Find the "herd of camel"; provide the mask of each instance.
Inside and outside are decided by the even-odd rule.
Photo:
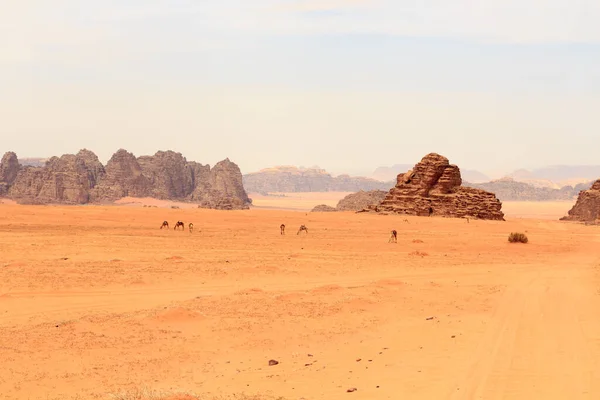
[[[397,243],[397,231],[392,229],[390,238],[388,242]],[[185,229],[185,225],[182,221],[177,221],[173,230],[177,230],[180,226],[183,231]],[[304,224],[299,227],[297,235],[304,231],[308,235],[308,229]],[[280,234],[285,236],[285,228],[286,228],[285,224],[280,224]],[[168,230],[170,224],[165,220],[161,225],[160,229],[167,228]],[[193,232],[193,223],[189,223],[188,227],[190,232]],[[408,222],[407,220],[404,221]]]
[[[177,222],[174,227],[174,230],[177,230],[180,226],[183,231],[185,228],[185,224],[181,221],[177,221]],[[297,234],[299,234],[303,231],[307,234],[308,234],[308,230],[306,226],[305,225],[301,225],[299,229]],[[169,229],[169,225],[168,221],[165,220],[160,227],[160,230],[164,228]],[[281,235],[285,235],[285,224],[281,224],[280,229]],[[188,226],[190,232],[193,232],[193,223],[189,223]]]

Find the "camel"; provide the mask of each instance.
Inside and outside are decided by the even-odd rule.
[[[392,230],[391,233],[391,235],[388,242],[389,243],[394,242],[392,243],[397,243],[397,232],[396,230]]]
[[[192,233],[193,231],[193,223],[189,223],[189,232]]]
[[[285,235],[285,224],[281,224],[280,227],[280,231],[281,235]]]
[[[161,225],[160,229],[163,229],[163,227],[166,227],[168,230],[169,226],[169,225],[167,221],[163,221],[162,225]]]
[[[297,233],[297,235],[300,234],[301,231],[305,231],[306,233],[307,234],[308,234],[308,230],[306,226],[305,225],[301,225]]]
[[[185,228],[185,226],[183,222],[182,221],[178,221],[175,225],[174,230],[177,230],[179,226],[180,227],[181,227],[183,231]]]

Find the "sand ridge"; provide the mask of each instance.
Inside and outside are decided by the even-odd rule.
[[[47,398],[51,399],[110,398],[110,393],[141,388],[190,391],[210,396],[246,393],[297,399],[398,399],[599,398],[597,363],[600,358],[600,324],[595,317],[599,302],[600,228],[546,219],[509,218],[505,222],[412,217],[367,215],[348,213],[317,214],[270,210],[227,211],[116,206],[19,206],[3,204],[0,210],[0,391],[6,399]],[[193,222],[197,232],[158,229],[163,220]],[[510,245],[506,238],[511,231],[527,232],[530,244]],[[390,229],[398,229],[398,244],[387,244]],[[298,225],[307,224],[309,235],[295,235]],[[282,221],[288,226],[285,237],[278,233]],[[271,358],[280,362],[275,367],[267,364]]]

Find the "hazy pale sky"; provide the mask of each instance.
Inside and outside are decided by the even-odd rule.
[[[551,164],[600,164],[600,2],[593,0],[295,0],[0,0],[0,152],[15,150],[20,157],[60,155],[88,147],[104,162],[120,147],[142,156],[166,148],[181,152],[189,159],[212,164],[229,156],[245,173],[274,165],[317,165],[332,172],[369,173],[378,166],[416,162],[428,152],[439,152],[464,169],[475,169],[491,174]]]

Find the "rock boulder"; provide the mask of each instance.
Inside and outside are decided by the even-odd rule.
[[[358,212],[394,213],[421,216],[466,217],[493,220],[504,220],[504,215],[501,210],[502,204],[494,194],[478,189],[461,186],[462,180],[459,167],[450,164],[447,158],[435,153],[431,153],[426,156],[408,172],[397,176],[397,183],[379,204],[371,205]]]

